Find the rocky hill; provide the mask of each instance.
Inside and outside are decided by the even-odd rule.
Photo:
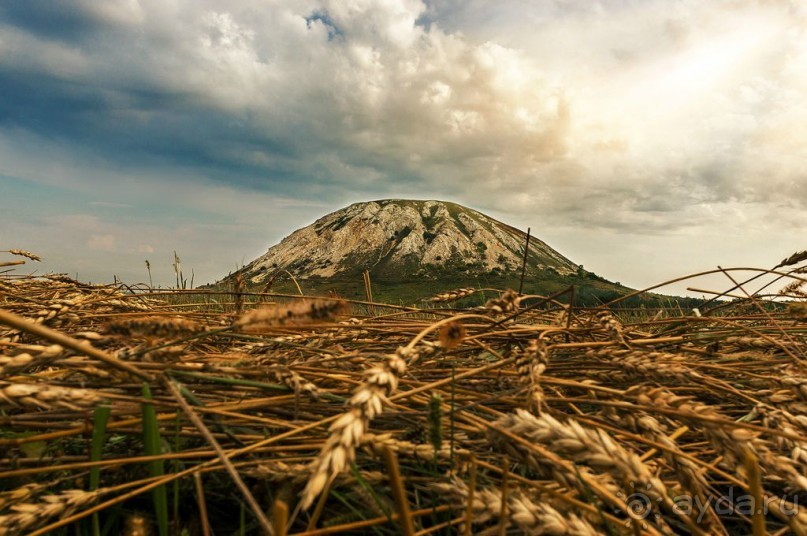
[[[375,277],[391,280],[436,279],[446,275],[503,275],[520,270],[526,238],[525,233],[474,210],[450,202],[403,200],[381,200],[354,204],[325,216],[308,226],[294,232],[240,271],[248,282],[259,284],[281,269],[303,278],[330,278],[351,277],[367,269]],[[579,266],[533,236],[530,241],[527,269],[529,276],[551,275],[555,277],[576,274]]]

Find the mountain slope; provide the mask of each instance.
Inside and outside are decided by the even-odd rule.
[[[336,278],[353,276],[367,269],[375,276],[390,280],[433,279],[446,275],[506,274],[520,269],[526,237],[525,233],[474,210],[450,202],[402,200],[381,200],[354,204],[325,216],[308,226],[294,232],[240,271],[248,281],[259,284],[279,270],[287,270],[299,278]],[[577,273],[578,266],[537,238],[531,237],[527,266],[528,274],[534,276],[542,274],[569,275]]]

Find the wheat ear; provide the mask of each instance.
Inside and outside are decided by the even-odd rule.
[[[106,327],[106,333],[125,336],[142,336],[166,339],[181,337],[206,331],[207,327],[191,320],[178,317],[173,318],[157,317],[139,317],[111,322]]]
[[[807,491],[807,466],[796,460],[773,453],[765,442],[761,440],[755,432],[742,428],[727,429],[726,425],[712,424],[704,427],[704,434],[719,451],[723,452],[724,464],[745,478],[744,460],[747,452],[752,453],[766,472],[766,481],[771,482],[782,481],[799,491]],[[680,418],[702,424],[695,418],[699,415],[731,424],[731,420],[719,412],[716,408],[697,401],[690,397],[678,396],[663,388],[648,389],[644,388],[636,388],[628,391],[629,394],[638,393],[637,401],[643,404],[678,410]]]
[[[469,452],[465,449],[459,448],[455,445],[453,449],[448,445],[442,445],[437,451],[432,444],[417,444],[407,441],[401,440],[397,440],[390,434],[376,434],[366,433],[361,443],[372,449],[376,454],[380,454],[384,448],[389,448],[398,454],[412,457],[422,460],[448,459],[454,456],[462,456]],[[455,442],[460,436],[460,434],[455,434]]]
[[[428,300],[434,303],[447,303],[459,300],[468,296],[472,295],[477,292],[476,289],[470,288],[460,288],[435,295]]]
[[[297,397],[304,392],[309,394],[313,399],[318,400],[320,395],[319,388],[314,384],[306,380],[298,373],[284,366],[282,366],[274,370],[274,375],[277,380],[293,390]]]
[[[606,471],[616,477],[628,493],[632,493],[627,487],[630,483],[642,489],[654,504],[659,504],[667,511],[674,512],[675,508],[665,485],[637,455],[628,451],[601,429],[587,429],[574,420],[562,422],[545,413],[538,417],[518,408],[514,414],[505,415],[496,422],[498,426],[531,442],[542,444],[555,453],[577,463],[583,463],[593,468]],[[661,516],[657,516],[657,521],[662,522]]]
[[[24,534],[42,524],[47,520],[56,516],[63,517],[76,509],[94,502],[106,490],[87,491],[74,489],[63,491],[57,494],[43,495],[37,503],[18,503],[9,507],[10,514],[0,515],[0,535],[7,535]]]
[[[332,320],[339,314],[346,310],[348,304],[341,300],[311,299],[298,301],[283,305],[277,304],[270,305],[250,310],[239,317],[234,324],[235,327],[246,330],[258,330],[276,326],[293,325],[299,325]]]
[[[608,334],[610,339],[614,341],[627,346],[627,342],[624,336],[624,329],[622,325],[611,312],[602,310],[596,313],[595,318],[600,325]]]
[[[507,501],[507,522],[516,526],[525,534],[559,536],[593,536],[601,534],[589,522],[572,512],[561,512],[545,502],[537,502],[519,490],[508,491]],[[500,489],[475,489],[472,507],[476,523],[483,523],[500,517],[502,509],[502,494]],[[452,506],[458,509],[466,509],[469,498],[469,488],[463,481],[453,478],[450,483],[435,483],[430,487],[442,496],[447,496]]]
[[[24,349],[28,350],[13,356],[4,355],[0,355],[0,377],[5,377],[17,372],[27,369],[44,365],[56,359],[65,355],[64,348],[59,345],[42,346],[34,345],[26,345]]]
[[[403,356],[408,356],[406,348],[399,348],[395,354],[388,355],[385,362],[375,366],[364,372],[364,382],[355,391],[347,403],[349,409],[330,425],[330,434],[318,456],[312,463],[312,474],[302,493],[301,508],[308,508],[325,487],[328,481],[346,469],[349,463],[355,459],[355,449],[361,442],[370,422],[383,411],[384,404],[388,403],[388,396],[397,389],[399,378],[405,373],[407,366]]]
[[[649,351],[607,347],[587,351],[585,355],[603,362],[615,365],[631,376],[645,379],[650,378],[668,382],[671,378],[682,383],[704,377],[684,364],[689,362],[684,356],[658,351]]]
[[[21,256],[37,262],[41,262],[42,258],[37,255],[28,251],[23,250],[19,249],[11,249],[6,251],[12,255]]]
[[[526,348],[517,355],[516,362],[516,366],[520,381],[528,385],[527,400],[527,406],[533,413],[538,414],[541,412],[544,401],[544,395],[540,380],[548,365],[549,361],[549,352],[544,340],[540,339],[533,339]]]
[[[36,407],[44,409],[50,409],[54,406],[59,406],[74,410],[78,410],[84,407],[94,406],[102,400],[101,393],[92,390],[57,387],[44,384],[4,383],[0,385],[0,402],[15,407]]]
[[[512,313],[518,310],[519,305],[521,298],[516,291],[509,289],[496,298],[494,298],[487,301],[484,307],[486,310],[494,314],[507,314]]]

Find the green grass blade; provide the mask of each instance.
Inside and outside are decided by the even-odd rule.
[[[142,416],[145,452],[146,456],[156,456],[161,454],[161,441],[156,411],[152,404],[144,403],[142,407]],[[159,536],[168,536],[169,532],[168,515],[169,511],[166,486],[161,484],[152,491]],[[164,475],[164,460],[153,460],[148,463],[150,476],[159,477]],[[143,397],[149,400],[153,398],[148,384],[144,383],[142,389]]]
[[[329,523],[328,526],[332,526],[351,521],[361,520],[366,518],[366,513],[363,513],[355,507],[347,497],[335,490],[331,490],[329,495],[340,502],[349,510],[348,514],[341,516],[342,519],[331,520],[332,524]],[[371,527],[372,531],[376,534],[383,536],[384,533],[377,527]],[[389,514],[385,513],[389,518]]]
[[[367,492],[381,511],[388,517],[390,522],[392,522],[391,514],[388,507],[381,500],[371,485],[364,479],[355,463],[356,462],[350,462],[350,469],[352,474],[357,481]],[[331,490],[331,494],[335,491]]]
[[[443,440],[442,417],[442,397],[438,394],[433,394],[429,401],[428,408],[428,430],[429,440],[436,454],[441,449]],[[438,459],[435,455],[435,461]]]

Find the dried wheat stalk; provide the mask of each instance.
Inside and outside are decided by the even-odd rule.
[[[798,357],[804,358],[807,301],[791,301],[785,314],[781,297],[773,296],[766,315],[744,303],[722,305],[719,316],[696,322],[669,308],[667,316],[628,308],[618,311],[627,350],[608,327],[579,307],[564,309],[563,340],[553,341],[551,365],[532,342],[557,332],[557,312],[517,307],[517,295],[490,313],[520,312],[519,323],[490,325],[488,318],[453,326],[443,310],[376,307],[377,316],[348,318],[329,326],[314,325],[334,317],[296,301],[241,316],[233,325],[232,304],[215,301],[204,290],[196,300],[187,291],[159,300],[109,286],[87,286],[66,277],[28,278],[0,274],[0,308],[51,325],[70,337],[102,347],[112,357],[125,349],[158,379],[166,371],[181,374],[216,428],[212,429],[242,475],[276,482],[286,495],[309,485],[318,468],[357,509],[345,518],[337,501],[323,501],[319,525],[341,533],[355,532],[352,521],[368,522],[379,513],[349,472],[331,473],[341,460],[354,459],[363,482],[376,486],[387,481],[381,472],[361,470],[375,463],[375,448],[382,444],[398,452],[408,490],[444,509],[447,496],[421,483],[448,469],[451,457],[450,443],[427,433],[454,425],[454,454],[473,453],[480,465],[479,481],[494,490],[503,482],[490,467],[500,465],[503,450],[528,467],[529,475],[556,481],[542,484],[592,506],[571,511],[602,531],[601,518],[581,515],[599,508],[605,514],[628,507],[620,499],[632,492],[626,479],[652,472],[672,493],[701,497],[701,505],[732,484],[742,486],[744,453],[751,452],[758,460],[765,499],[775,499],[766,522],[771,535],[788,528],[803,536],[806,514],[773,510],[778,500],[794,492],[804,495],[807,378]],[[122,470],[100,472],[103,486],[127,482],[141,452],[130,447],[139,444],[141,386],[76,348],[50,354],[37,335],[0,326],[0,369],[5,375],[26,373],[0,383],[4,436],[0,438],[0,452],[8,452],[0,470],[9,491],[0,495],[4,516],[10,503],[38,503],[42,488],[27,488],[27,481],[59,490],[56,478],[86,479],[87,406],[39,389],[65,389],[76,384],[113,401],[113,433],[136,441],[107,441],[101,464],[114,461]],[[505,413],[525,404],[512,380],[519,380],[531,403],[569,430],[549,433],[541,442],[497,426],[500,436],[486,440],[479,430],[494,427],[483,416]],[[362,375],[369,357],[389,354],[409,340],[412,348],[400,351],[416,393],[395,396],[396,412],[389,415],[383,404],[392,391]],[[543,497],[512,489],[515,474],[508,478],[513,497],[500,498],[511,532],[569,531],[541,511]],[[181,433],[184,450],[164,454],[182,459],[188,470],[217,471],[198,432],[169,418],[174,410],[155,394],[161,434]],[[744,528],[742,519],[713,509],[710,520],[692,526],[662,505],[653,509],[663,517],[646,532],[733,533]],[[301,394],[316,384],[336,397],[369,396],[364,402],[345,408],[337,429],[318,434],[318,422],[334,413],[332,397],[307,397],[292,408],[292,395],[274,388],[279,380]],[[175,318],[197,323],[207,335],[186,348],[181,344],[153,350],[155,338],[192,336],[199,331],[171,329],[159,320]],[[132,318],[156,322],[115,335],[103,333],[110,318]],[[123,509],[137,508],[145,481],[115,491]],[[667,387],[655,402],[624,386],[628,381]],[[72,531],[85,508],[68,515],[65,530],[49,525],[44,532]],[[29,454],[26,443],[53,445],[42,460]],[[443,397],[438,406],[455,412],[424,412],[431,395]],[[271,335],[232,333],[242,327],[266,328]],[[334,458],[321,466],[310,450],[329,444],[319,455]],[[439,521],[430,513],[421,518],[424,531]],[[633,468],[630,457],[641,454],[644,467]],[[596,433],[605,429],[620,452]],[[380,410],[369,400],[377,390],[381,396]],[[551,503],[564,516],[568,502]],[[519,492],[534,503],[519,506]],[[666,350],[680,343],[681,354]],[[111,504],[100,511],[103,523]],[[507,356],[509,347],[525,348]],[[586,429],[576,432],[569,420]],[[664,396],[689,395],[676,401]],[[292,530],[305,528],[299,519]],[[522,524],[512,519],[521,511]],[[486,496],[483,488],[473,501]]]
[[[264,462],[242,470],[243,474],[269,481],[274,483],[278,483],[287,481],[295,485],[301,485],[306,483],[310,477],[310,466],[306,464],[290,464],[280,461]],[[387,476],[379,471],[367,471],[363,470],[358,473],[364,481],[373,485],[381,484],[387,480]],[[334,485],[351,485],[357,482],[354,475],[350,473],[341,473],[335,477]]]
[[[773,341],[758,337],[736,336],[728,336],[721,342],[726,345],[732,345],[741,348],[764,349],[777,349],[780,347]]]

